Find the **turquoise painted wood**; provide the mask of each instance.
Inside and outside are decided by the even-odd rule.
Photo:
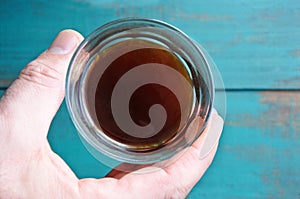
[[[215,160],[205,175],[192,191],[187,198],[254,199],[262,198],[271,199],[283,198],[294,199],[300,198],[300,121],[300,82],[299,70],[300,66],[300,4],[298,0],[276,1],[269,0],[209,1],[200,1],[194,0],[182,2],[178,0],[120,1],[105,0],[27,1],[9,1],[3,0],[0,5],[0,96],[23,67],[27,63],[48,47],[51,41],[60,30],[67,28],[73,28],[86,35],[94,29],[108,21],[124,17],[135,16],[162,19],[182,29],[205,47],[212,56],[219,67],[226,85],[233,92],[227,92],[227,116],[224,130]],[[65,104],[63,104],[51,126],[48,138],[52,148],[67,162],[79,178],[104,176],[109,170],[90,155],[81,143],[76,131],[68,115]],[[256,92],[246,92],[252,89]]]
[[[192,0],[183,2],[178,0],[117,1],[109,0],[75,0],[29,1],[3,0],[0,7],[0,33],[1,37],[0,44],[0,87],[6,87],[17,75],[20,69],[40,52],[46,49],[50,42],[60,30],[67,28],[73,28],[86,35],[99,26],[107,22],[118,18],[135,16],[162,19],[180,28],[204,46],[212,56],[222,72],[227,88],[290,88],[297,89],[300,85],[299,69],[300,61],[300,4],[298,0],[277,1],[271,0],[207,1]]]

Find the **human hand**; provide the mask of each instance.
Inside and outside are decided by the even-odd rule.
[[[214,110],[211,121],[202,135],[176,162],[171,165],[152,173],[138,174],[134,172],[127,173],[116,170],[111,171],[104,179],[78,179],[65,162],[56,154],[52,151],[47,140],[47,134],[52,120],[64,98],[65,78],[68,64],[73,53],[83,38],[79,33],[71,30],[65,30],[60,33],[47,51],[43,53],[35,60],[28,64],[6,92],[0,101],[0,198],[142,198],[184,198],[208,168],[212,161],[217,148],[218,142],[211,142],[210,147],[204,147],[204,140],[209,138],[209,140],[218,140],[222,130],[223,121]],[[213,148],[205,152],[204,148]]]

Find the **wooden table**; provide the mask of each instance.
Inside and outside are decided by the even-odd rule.
[[[86,35],[99,26],[109,21],[123,17],[134,16],[160,19],[170,23],[183,30],[206,48],[217,64],[223,76],[227,91],[227,116],[224,130],[215,160],[206,174],[190,193],[189,198],[223,198],[227,199],[240,198],[300,198],[300,61],[300,4],[298,0],[277,1],[273,0],[207,1],[192,0],[188,1],[160,1],[156,0],[140,1],[114,1],[106,0],[102,1],[92,0],[13,1],[3,0],[0,5],[0,86],[2,94],[23,67],[45,49],[59,31],[66,28],[73,28]],[[88,177],[102,177],[109,169],[94,159],[86,150],[79,140],[77,133],[68,115],[65,104],[63,104],[50,129],[49,138],[52,147],[71,167],[79,178]]]

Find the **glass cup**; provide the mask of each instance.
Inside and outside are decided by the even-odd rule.
[[[213,107],[219,107],[218,113],[225,119],[225,95],[223,81],[213,61],[202,47],[178,29],[164,22],[150,19],[126,18],[105,24],[87,36],[76,51],[71,61],[67,75],[66,94],[66,100],[69,113],[79,133],[81,140],[89,151],[99,160],[112,168],[123,163],[138,165],[154,165],[158,167],[165,167],[173,162],[201,135],[208,123]],[[217,100],[218,104],[214,104],[215,96],[215,83],[218,87]],[[128,171],[130,167],[119,167],[120,170]]]

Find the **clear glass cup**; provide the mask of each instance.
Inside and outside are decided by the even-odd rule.
[[[126,18],[105,24],[87,36],[78,48],[71,60],[67,76],[66,93],[67,106],[72,119],[86,148],[99,160],[112,168],[123,163],[139,165],[155,165],[159,167],[163,167],[170,164],[178,158],[186,148],[190,146],[201,135],[209,120],[213,107],[219,107],[219,112],[225,119],[225,95],[223,81],[213,61],[202,47],[178,29],[164,22],[150,19]],[[135,92],[147,84],[153,84],[165,87],[176,96],[180,109],[180,121],[176,130],[170,137],[162,142],[154,143],[146,141],[158,135],[168,119],[168,115],[161,104],[152,104],[147,112],[150,118],[149,124],[139,125],[132,119],[129,111],[130,101]],[[146,54],[144,59],[149,61],[134,66],[120,75],[118,71],[114,71],[119,78],[115,79],[114,73],[108,73],[114,63],[135,52],[144,50]],[[106,126],[100,122],[99,117],[107,118],[114,121],[125,137],[134,138],[136,144],[129,144],[110,136]],[[153,63],[152,57],[155,53],[148,56],[146,52],[162,52],[176,58],[184,68],[184,75],[179,70],[163,64],[164,60],[157,59],[160,63]],[[96,93],[108,93],[102,96],[110,100],[105,109],[109,109],[109,115],[102,114],[97,112],[97,104]],[[116,82],[109,92],[99,82],[106,78]],[[215,84],[218,84],[218,105],[214,104],[215,96]],[[127,171],[129,167],[119,167],[119,169]],[[164,102],[168,103],[167,97]],[[103,77],[108,75],[112,77]]]

